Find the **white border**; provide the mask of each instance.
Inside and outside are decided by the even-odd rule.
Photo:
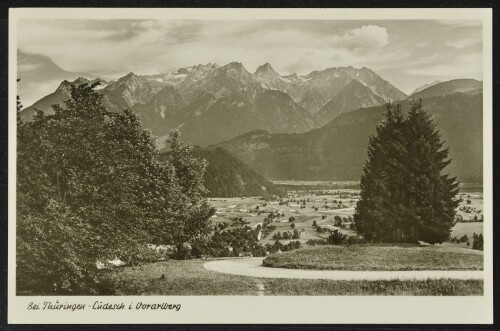
[[[180,9],[142,9],[138,8],[118,9],[46,8],[34,9],[10,9],[9,16],[9,114],[9,199],[8,322],[16,324],[70,324],[143,323],[311,323],[315,324],[330,323],[430,323],[491,324],[493,320],[493,221],[492,104],[492,9],[486,9]],[[402,20],[429,19],[483,20],[483,91],[484,215],[485,219],[484,226],[484,296],[458,297],[369,296],[271,297],[215,296],[166,297],[162,296],[139,297],[46,297],[52,301],[73,303],[83,302],[90,303],[96,301],[115,302],[132,301],[181,303],[181,311],[95,311],[87,310],[75,312],[43,311],[28,311],[26,307],[30,301],[43,301],[43,297],[19,297],[15,295],[15,253],[16,143],[16,111],[17,43],[17,19],[60,19],[214,19],[251,20],[262,19],[307,19],[311,20],[326,19],[361,20],[365,19]]]

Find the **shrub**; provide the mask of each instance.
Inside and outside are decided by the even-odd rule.
[[[326,245],[329,243],[326,240],[322,239],[310,239],[305,243],[311,246],[322,245]]]
[[[366,243],[366,241],[363,237],[353,236],[349,236],[348,238],[347,236],[346,244],[349,245],[353,245],[362,244]]]
[[[484,243],[483,240],[483,236],[484,235],[480,234],[473,233],[472,240],[473,238],[472,248],[474,249],[483,251],[483,247]]]
[[[339,231],[338,230],[334,230],[330,235],[328,238],[328,243],[332,245],[340,245],[344,244],[345,241],[347,236],[343,234]]]
[[[460,242],[463,243],[469,242],[469,239],[467,235],[463,235],[460,239]]]

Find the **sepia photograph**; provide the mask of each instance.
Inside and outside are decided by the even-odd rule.
[[[459,10],[456,15],[413,10],[384,13],[325,10],[290,10],[290,15],[278,15],[273,10],[145,10],[136,15],[98,9],[88,12],[10,10],[15,39],[10,41],[11,101],[18,116],[10,121],[9,179],[15,184],[10,211],[10,293],[13,298],[27,301],[29,310],[78,310],[77,301],[85,299],[84,309],[120,309],[120,301],[133,296],[135,310],[161,309],[173,314],[181,309],[179,298],[209,297],[229,303],[241,297],[275,298],[283,301],[273,309],[286,310],[287,297],[302,297],[335,302],[359,298],[429,299],[448,296],[450,300],[492,300],[492,249],[491,128],[484,125],[491,117],[491,34],[491,11]]]

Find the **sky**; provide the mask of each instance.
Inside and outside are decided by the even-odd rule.
[[[317,70],[338,66],[368,67],[406,93],[410,93],[417,87],[437,80],[442,81],[458,78],[469,78],[482,79],[482,30],[481,21],[431,20],[374,20],[368,21],[346,20],[126,20],[122,19],[92,20],[31,19],[18,21],[18,54],[31,56],[29,61],[18,60],[18,73],[38,82],[37,87],[23,93],[28,103],[53,91],[57,85],[56,74],[52,82],[49,77],[38,77],[41,71],[46,76],[49,69],[48,63],[64,71],[113,79],[120,77],[131,71],[137,74],[155,74],[198,64],[215,63],[222,65],[232,62],[241,62],[249,72],[254,72],[258,66],[267,62],[279,73],[283,75],[294,73],[301,75]]]

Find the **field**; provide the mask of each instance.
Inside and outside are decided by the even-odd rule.
[[[413,246],[365,245],[354,246],[325,246],[311,247],[269,256],[264,261],[264,265],[270,267],[298,269],[375,271],[388,270],[483,270],[483,252],[468,249],[455,247],[450,245],[426,247]]]
[[[116,286],[116,295],[328,295],[481,295],[483,291],[483,280],[471,280],[431,279],[425,281],[413,280],[362,280],[351,281],[259,278],[227,274],[205,269],[202,265],[211,259],[195,259],[180,261],[172,260],[147,264],[140,267],[118,267],[114,272],[111,281]],[[229,229],[246,225],[256,229],[271,212],[278,215],[270,225],[274,227],[267,237],[261,238],[260,244],[274,243],[273,235],[279,232],[292,232],[291,223],[300,233],[300,243],[305,244],[309,239],[326,239],[329,232],[318,232],[313,223],[322,228],[338,229],[346,235],[356,235],[350,226],[359,194],[356,182],[299,182],[288,181],[277,184],[287,186],[288,196],[280,200],[268,201],[256,197],[234,198],[212,198],[208,201],[216,210],[212,223],[228,223]],[[272,267],[315,269],[354,270],[483,270],[483,252],[470,249],[464,244],[444,243],[440,245],[425,247],[410,245],[364,245],[343,247],[327,246],[306,247],[298,250],[271,255],[264,260],[266,265]],[[457,211],[464,221],[473,220],[475,214],[479,220],[482,213],[482,194],[473,186],[470,191],[462,191],[459,196],[463,199]],[[474,232],[482,233],[483,222],[460,222],[452,229],[452,236],[460,237],[466,233],[470,238]],[[342,224],[336,224],[335,216],[341,216]],[[291,240],[279,240],[285,244]],[[290,216],[294,218],[293,222],[289,221]]]
[[[356,182],[324,182],[283,181],[274,183],[281,185],[286,185],[288,189],[288,196],[282,199],[283,202],[262,200],[256,197],[234,198],[213,198],[208,201],[217,211],[212,219],[213,223],[233,223],[232,218],[243,218],[247,225],[254,228],[263,223],[265,217],[271,212],[280,212],[283,216],[276,218],[272,224],[275,228],[269,235],[261,240],[262,244],[273,243],[273,235],[278,232],[292,231],[289,217],[295,217],[294,226],[300,233],[300,242],[304,243],[311,239],[322,239],[328,237],[328,232],[320,233],[312,226],[315,221],[318,226],[332,229],[337,228],[346,235],[355,235],[354,231],[350,229],[351,222],[349,218],[353,216],[356,203],[359,198],[359,188],[337,188],[341,187],[356,187]],[[464,220],[453,227],[451,236],[462,237],[465,233],[470,239],[473,233],[482,233],[483,222],[469,222],[474,220],[474,216],[481,221],[483,206],[483,195],[477,185],[466,185],[461,185],[461,191],[458,197],[462,199],[456,213]],[[344,220],[340,228],[335,225],[335,216],[339,216]],[[283,244],[289,241],[283,240]],[[467,247],[464,242],[463,247]]]
[[[141,267],[119,267],[110,279],[116,286],[116,295],[178,295],[182,296],[201,295],[241,295],[245,296],[290,295],[433,295],[483,295],[483,280],[452,280],[448,279],[417,281],[408,280],[366,281],[303,280],[299,279],[277,279],[257,278],[224,274],[207,270],[202,266],[208,260],[200,260],[178,261],[172,260],[148,264]],[[161,275],[165,275],[165,279],[160,279]]]
[[[472,222],[464,223],[466,222],[462,223],[458,223],[453,227],[452,231],[451,236],[459,238],[463,236],[463,235],[467,235],[470,239],[471,238],[473,233],[477,233],[478,234],[483,233],[483,223],[481,222]]]

